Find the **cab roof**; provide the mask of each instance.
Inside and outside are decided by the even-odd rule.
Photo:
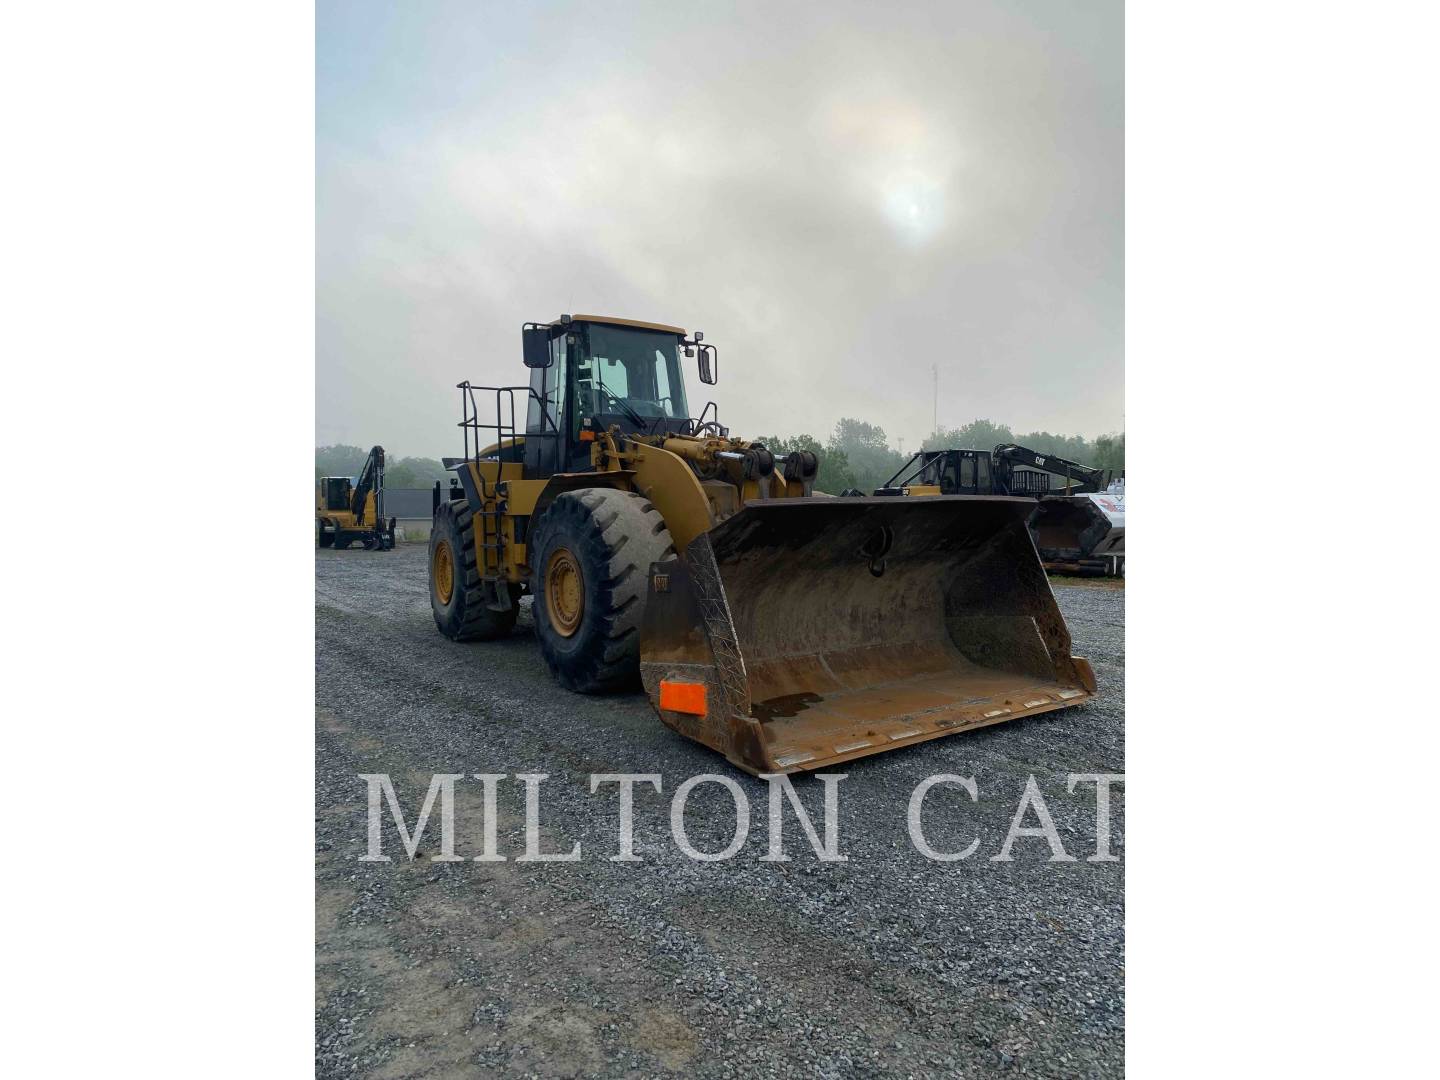
[[[599,315],[576,314],[571,316],[573,321],[633,327],[652,330],[685,336],[686,332],[683,328],[665,324]],[[562,320],[558,317],[551,325],[559,325]]]

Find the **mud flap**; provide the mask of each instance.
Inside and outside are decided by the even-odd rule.
[[[754,773],[813,769],[952,733],[1080,703],[1096,690],[1087,661],[1070,655],[1070,639],[1026,525],[1034,500],[939,495],[925,498],[802,498],[755,501],[692,542],[681,558],[652,565],[641,642],[642,681],[664,724],[725,754],[737,766]]]

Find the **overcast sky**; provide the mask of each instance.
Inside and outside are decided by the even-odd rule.
[[[705,389],[689,372],[693,411],[712,396],[735,435],[827,433],[842,414],[872,421],[911,450],[932,429],[932,365],[938,365],[940,426],[986,417],[1015,427],[1091,435],[1123,428],[1123,9],[1118,0],[948,0],[931,3],[374,3],[321,1],[317,26],[317,443],[384,444],[393,455],[459,455],[457,382],[521,384],[520,323],[580,311],[698,327],[720,350],[721,384]]]

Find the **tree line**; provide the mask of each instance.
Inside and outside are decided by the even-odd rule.
[[[779,458],[797,450],[815,453],[820,466],[815,488],[835,495],[850,487],[868,492],[885,483],[910,456],[891,447],[884,428],[848,416],[839,420],[825,442],[809,434],[763,436],[758,439]],[[1043,454],[1061,457],[1092,467],[1122,473],[1124,469],[1125,436],[1123,432],[1090,438],[1036,431],[1017,434],[1007,425],[979,418],[958,428],[942,429],[925,438],[921,449],[972,449],[989,451],[1000,443],[1018,443]],[[393,487],[430,488],[437,479],[448,484],[448,474],[438,459],[412,456],[386,459],[386,485]],[[316,449],[316,476],[357,476],[368,454],[368,449],[336,444]]]
[[[888,481],[911,456],[891,447],[884,428],[849,417],[839,420],[825,443],[811,435],[769,436],[760,439],[778,458],[797,450],[816,453],[820,466],[815,488],[835,495],[849,487],[868,493]],[[924,440],[920,449],[970,449],[988,451],[1002,443],[1016,443],[1046,455],[1068,459],[1087,466],[1122,473],[1124,469],[1124,433],[1101,435],[1092,440],[1079,435],[1061,435],[1039,430],[1017,434],[1007,425],[979,418],[961,427],[937,430]]]
[[[431,488],[437,479],[447,484],[449,475],[439,460],[423,457],[391,457],[387,453],[385,471],[386,486],[401,488]],[[369,453],[369,449],[340,444],[316,448],[316,479],[326,476],[338,476],[357,477]]]

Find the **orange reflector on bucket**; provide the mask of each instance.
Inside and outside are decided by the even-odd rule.
[[[702,716],[706,714],[706,686],[702,683],[681,682],[663,680],[660,682],[659,705],[660,709]]]

